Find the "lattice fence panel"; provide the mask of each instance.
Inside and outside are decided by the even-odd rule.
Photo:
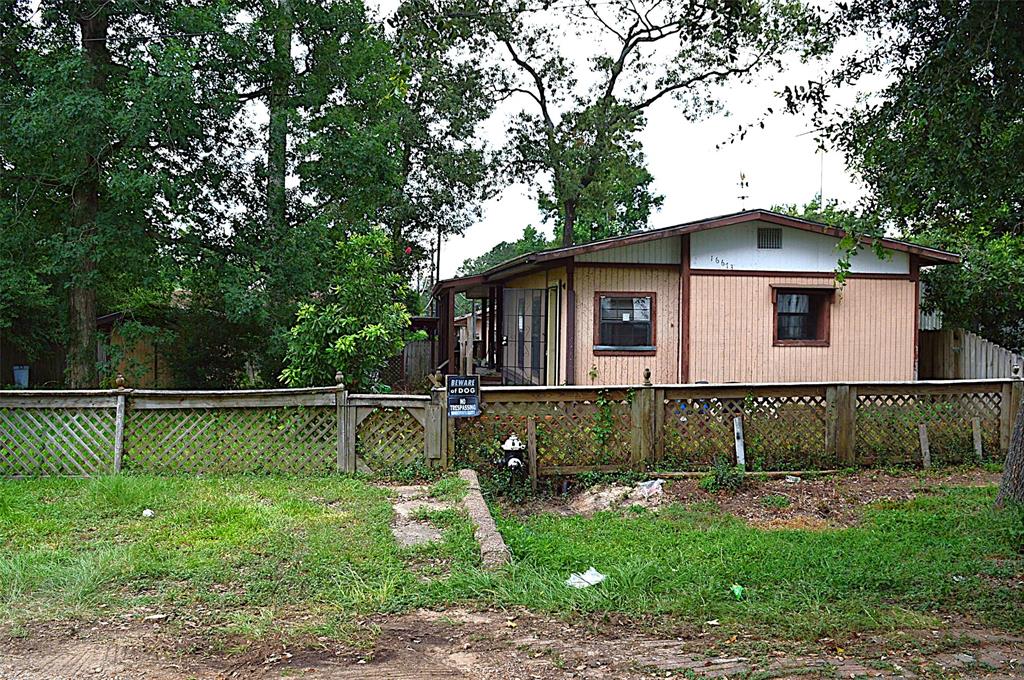
[[[792,396],[751,396],[744,398],[668,398],[664,400],[663,455],[657,466],[664,469],[681,470],[702,470],[711,465],[718,456],[735,462],[734,418],[743,417],[747,468],[768,470],[789,469],[811,469],[834,464],[834,456],[827,451],[826,437],[828,412],[825,397],[818,395]]]
[[[933,465],[949,465],[975,460],[972,419],[978,418],[981,426],[983,450],[987,459],[998,459],[1001,394],[997,392],[983,393],[951,394],[858,395],[856,407],[856,454],[858,463],[863,466],[914,465],[921,463],[919,424],[926,424]]]
[[[416,418],[405,408],[375,408],[359,425],[357,430],[356,447],[357,454],[373,470],[403,466],[425,460],[425,429]]]
[[[624,394],[609,394],[587,399],[539,401],[486,401],[480,418],[458,419],[455,446],[457,462],[473,465],[490,465],[497,459],[501,442],[514,432],[524,443],[527,439],[527,420],[533,416],[536,426],[538,457],[538,467],[543,471],[544,467],[626,465],[630,462],[632,446],[632,420],[630,399]]]
[[[115,414],[113,409],[61,408],[14,408],[0,407],[0,476],[86,476],[111,473],[113,469]]]
[[[126,419],[123,469],[136,471],[167,473],[222,473],[325,474],[336,469],[337,450],[336,411],[333,407],[299,407],[230,408],[194,408],[129,410]]]

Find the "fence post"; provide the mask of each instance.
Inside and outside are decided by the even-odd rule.
[[[921,423],[918,427],[919,433],[920,448],[922,464],[922,469],[930,469],[931,465],[930,444],[926,424]]]
[[[745,454],[745,445],[743,427],[743,416],[737,416],[733,418],[733,423],[735,447],[736,466],[746,471]]]
[[[837,462],[842,466],[851,467],[856,464],[855,449],[856,428],[855,428],[857,389],[849,385],[839,384],[829,390],[832,401],[829,405],[830,421],[827,425],[832,435]]]
[[[444,427],[444,435],[441,447],[441,454],[442,468],[448,470],[455,452],[456,423],[454,418],[448,416],[448,402],[447,381],[445,381],[442,391],[443,396],[441,400],[440,413],[440,417]]]
[[[838,426],[837,407],[837,386],[830,385],[825,388],[826,408],[825,435],[825,450],[830,454],[838,461],[837,444],[837,430]]]
[[[336,375],[336,415],[337,419],[336,466],[336,471],[341,473],[350,471],[347,448],[349,423],[348,416],[348,394],[340,371]]]
[[[539,475],[538,464],[539,459],[537,447],[536,426],[535,418],[531,415],[527,420],[527,442],[529,462],[529,472],[532,492],[536,493],[538,485],[538,477]]]
[[[655,436],[654,397],[654,389],[650,380],[651,376],[651,370],[647,367],[644,371],[644,384],[635,393],[631,408],[633,450],[630,459],[631,465],[637,469],[641,469],[653,458]]]
[[[1003,457],[1008,453],[1009,445],[1022,395],[1024,391],[1024,381],[1016,379],[1003,385],[1001,393],[999,428],[999,452]]]
[[[654,411],[653,416],[654,422],[653,429],[654,455],[655,461],[659,462],[663,460],[665,448],[665,439],[664,435],[665,427],[665,390],[662,388],[655,388],[653,392],[653,401],[652,406]]]
[[[444,428],[442,422],[444,412],[441,401],[442,390],[433,387],[430,394],[431,401],[425,412],[425,452],[428,465],[441,465],[442,454]]]
[[[126,397],[125,379],[122,374],[118,374],[115,382],[117,387],[117,397],[115,419],[114,454],[114,473],[118,474],[121,472],[123,460],[124,436],[125,419]]]

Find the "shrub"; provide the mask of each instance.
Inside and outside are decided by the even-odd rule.
[[[700,487],[708,492],[715,493],[722,491],[733,492],[737,491],[743,487],[745,483],[744,472],[742,468],[732,465],[726,458],[716,457],[708,475],[702,478],[700,482]]]

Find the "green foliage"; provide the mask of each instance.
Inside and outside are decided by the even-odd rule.
[[[482,472],[480,476],[482,493],[487,497],[493,499],[498,499],[511,504],[520,504],[532,497],[532,490],[528,476],[511,470],[503,465],[492,465],[492,467]]]
[[[728,492],[734,492],[740,490],[745,484],[745,478],[743,469],[737,466],[733,466],[726,458],[716,457],[709,473],[701,479],[699,484],[701,488],[711,493]]]
[[[418,334],[410,330],[410,313],[400,301],[408,292],[405,283],[391,268],[391,255],[387,238],[379,232],[354,237],[337,245],[337,267],[332,276],[329,288],[313,302],[300,305],[297,322],[289,334],[287,366],[282,373],[282,379],[291,386],[333,385],[336,372],[341,372],[344,382],[351,390],[369,390],[377,387],[379,370],[411,340],[420,338]]]
[[[487,607],[524,607],[543,612],[608,612],[655,616],[661,621],[695,626],[717,618],[725,631],[766,627],[778,634],[808,640],[902,627],[934,627],[946,616],[961,616],[1014,631],[1024,628],[1018,593],[1010,587],[1019,564],[1021,516],[991,511],[994,488],[956,488],[869,510],[857,527],[825,531],[771,531],[749,526],[716,510],[665,506],[659,513],[601,514],[591,518],[544,514],[526,518],[498,516],[498,525],[514,556],[513,566],[496,574],[481,571],[471,523],[452,511],[430,515],[444,530],[442,542],[421,552],[397,548],[389,530],[392,514],[386,491],[352,478],[313,479],[129,477],[0,481],[0,625],[117,616],[146,607],[163,614],[197,616],[213,636],[265,638],[309,634],[360,644],[368,642],[353,624],[371,614],[457,604]],[[608,587],[577,591],[563,585],[568,574],[591,566],[608,575]],[[420,574],[406,563],[424,554],[448,564],[447,574]],[[744,589],[742,601],[729,591],[738,582]],[[152,519],[140,516],[147,506],[157,513]],[[304,617],[275,615],[299,609]]]
[[[609,398],[609,390],[599,390],[595,402],[597,409],[590,431],[599,447],[604,447],[612,436],[616,425],[614,417],[613,409],[615,401]]]
[[[457,272],[459,276],[468,276],[481,273],[507,261],[519,256],[543,250],[550,245],[547,239],[534,227],[529,225],[524,228],[523,235],[515,241],[510,242],[502,241],[487,252],[479,256],[466,259]]]
[[[868,189],[860,210],[892,233],[965,254],[962,267],[944,266],[924,275],[929,304],[942,311],[948,325],[965,327],[1014,350],[1024,349],[1024,282],[1021,278],[1024,211],[1024,121],[1019,114],[1024,108],[1024,43],[1019,39],[1024,22],[1024,4],[1013,2],[907,0],[859,0],[840,7],[828,24],[834,40],[856,35],[857,51],[839,63],[823,81],[785,90],[790,109],[808,105],[823,140],[842,152]],[[866,75],[886,84],[853,107],[838,109],[828,103],[832,88],[859,84]]]
[[[141,287],[158,286],[174,241],[183,228],[203,223],[208,229],[215,207],[231,201],[231,182],[223,182],[223,170],[242,152],[227,145],[230,120],[239,112],[234,80],[223,70],[207,67],[219,55],[205,44],[205,32],[220,30],[226,19],[223,6],[158,0],[149,3],[88,1],[77,3],[43,0],[34,12],[27,3],[5,3],[0,20],[5,26],[0,64],[0,199],[0,279],[0,326],[10,326],[10,336],[23,345],[41,337],[69,338],[86,351],[72,351],[73,379],[81,386],[95,385],[95,315],[98,310],[122,309],[124,295]],[[82,44],[82,26],[90,31]]]
[[[274,385],[282,373],[300,305],[323,293],[324,273],[338,269],[336,243],[380,228],[387,232],[390,269],[407,281],[428,257],[423,242],[439,233],[460,233],[477,215],[480,201],[489,195],[489,154],[476,137],[476,125],[490,114],[493,93],[477,34],[446,5],[430,8],[415,0],[399,4],[388,33],[359,0],[228,1],[219,3],[43,0],[38,6],[9,2],[0,12],[0,159],[0,326],[7,340],[26,348],[78,338],[90,349],[96,316],[111,311],[145,314],[161,337],[181,387],[230,387],[242,384]],[[89,351],[75,351],[82,387],[97,380]],[[418,300],[405,288],[397,300],[414,311]],[[81,44],[79,30],[83,22],[99,33]],[[71,317],[72,297],[83,314]],[[271,125],[260,118],[265,106]]]
[[[581,488],[588,488],[603,484],[613,484],[632,485],[649,479],[649,477],[645,472],[637,470],[626,469],[618,472],[583,472],[573,476],[574,486]]]
[[[1024,234],[988,234],[945,235],[937,230],[931,242],[964,254],[964,263],[958,267],[938,267],[923,273],[925,297],[925,308],[941,310],[944,326],[950,328],[965,328],[1016,352],[1024,352],[1024,283]]]
[[[814,27],[799,3],[762,1],[692,3],[673,0],[645,8],[623,2],[564,14],[556,21],[542,12],[515,12],[512,4],[497,2],[481,22],[512,62],[501,88],[507,93],[524,94],[528,107],[511,120],[504,170],[509,179],[534,183],[540,173],[539,204],[547,219],[554,221],[563,244],[618,235],[646,227],[649,214],[660,206],[663,199],[654,192],[639,138],[646,122],[645,111],[662,98],[674,98],[683,119],[693,121],[720,109],[719,88],[727,82],[747,79],[757,72],[781,68],[780,56],[797,47]],[[573,62],[562,49],[562,26],[593,37],[597,49],[582,63]],[[579,88],[580,74],[591,86]]]
[[[372,475],[373,479],[377,481],[395,482],[406,484],[419,483],[439,479],[442,473],[438,468],[432,467],[423,460],[419,459],[408,462],[387,465],[380,462],[375,462]]]
[[[791,505],[791,501],[787,496],[776,494],[761,496],[760,502],[764,507],[772,509],[783,509]]]
[[[449,475],[442,478],[430,486],[429,493],[429,497],[444,501],[455,502],[461,501],[466,495],[469,487],[467,481],[456,475]]]

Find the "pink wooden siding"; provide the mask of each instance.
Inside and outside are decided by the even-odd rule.
[[[674,383],[678,381],[679,303],[679,273],[677,268],[639,265],[635,268],[619,267],[603,267],[589,265],[575,267],[576,309],[576,360],[575,374],[576,384],[638,384],[643,382],[643,370],[649,367],[652,371],[652,381],[660,383]],[[652,292],[656,294],[655,322],[656,326],[656,355],[630,356],[599,356],[594,354],[594,293],[599,292]],[[596,377],[591,377],[591,369],[596,367]]]
[[[772,344],[773,316],[771,284],[789,283],[806,285],[817,279],[787,277],[694,275],[691,279],[690,302],[690,380],[714,382],[852,381],[857,380],[914,380],[914,354],[916,302],[914,282],[906,279],[849,279],[844,290],[837,291],[831,312],[831,338],[829,347],[777,347]],[[832,279],[827,275],[820,280],[823,285],[830,285]]]

